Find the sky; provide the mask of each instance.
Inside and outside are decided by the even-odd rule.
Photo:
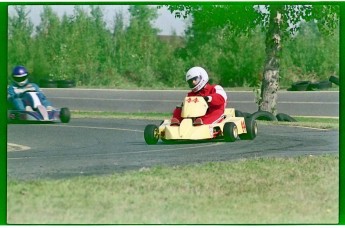
[[[183,19],[175,18],[173,14],[168,11],[166,7],[162,7],[164,8],[158,9],[158,16],[157,20],[153,24],[153,26],[161,30],[160,35],[171,35],[173,30],[178,35],[183,35],[187,25],[188,20]],[[115,12],[122,12],[124,16],[125,22],[126,20],[128,24],[129,16],[128,9],[128,5],[101,5],[100,7],[103,9],[105,21],[109,27],[112,27]],[[37,5],[30,5],[32,6],[27,6],[27,10],[29,10],[29,16],[36,27],[40,22],[40,15],[43,9],[43,6]],[[52,5],[52,9],[61,17],[65,13],[68,15],[73,13],[74,5]],[[15,14],[14,6],[9,6],[8,9],[9,17]],[[84,9],[88,9],[87,5]]]

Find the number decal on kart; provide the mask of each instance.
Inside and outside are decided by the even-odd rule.
[[[192,102],[196,103],[200,101],[198,99],[196,96],[193,100],[190,96],[186,101],[189,103]]]
[[[246,129],[246,126],[244,121],[241,121],[242,129]]]

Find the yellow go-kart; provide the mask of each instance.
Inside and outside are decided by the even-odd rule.
[[[256,120],[249,117],[246,118],[242,117],[235,117],[235,108],[227,108],[223,115],[223,119],[221,122],[213,124],[206,124],[195,126],[193,124],[194,119],[205,115],[208,108],[207,102],[200,96],[196,96],[192,97],[186,97],[182,104],[182,111],[181,116],[183,119],[179,126],[171,126],[171,120],[165,120],[158,126],[150,124],[145,127],[144,134],[145,143],[152,145],[157,143],[160,138],[164,142],[175,141],[217,139],[223,139],[227,142],[233,142],[239,137],[240,139],[251,140],[255,138],[258,130]]]

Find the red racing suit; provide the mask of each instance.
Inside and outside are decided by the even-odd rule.
[[[209,108],[204,116],[200,117],[202,120],[204,124],[209,124],[221,122],[227,102],[227,97],[226,93],[222,87],[218,85],[210,85],[208,82],[200,91],[196,92],[192,92],[192,91],[187,94],[187,96],[201,96],[205,97],[206,96],[211,97],[208,103]],[[181,114],[182,110],[181,107],[176,107],[173,112],[173,118],[177,118],[181,123],[182,119]]]

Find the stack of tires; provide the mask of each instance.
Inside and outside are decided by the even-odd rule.
[[[331,76],[330,75],[329,80],[325,80],[317,82],[305,81],[300,81],[293,83],[289,89],[287,90],[292,91],[311,91],[327,89],[332,87],[332,83],[339,85],[339,78],[335,76]]]
[[[273,115],[271,112],[263,111],[258,111],[251,114],[250,113],[242,112],[238,110],[235,111],[235,116],[238,117],[243,117],[247,118],[249,117],[255,120],[275,121],[293,122],[297,122],[297,120],[287,114],[283,113],[278,113],[277,115]]]
[[[329,81],[339,86],[339,78],[335,76],[330,76]]]
[[[43,88],[71,88],[76,87],[76,84],[74,80],[59,80],[45,79],[41,79],[39,85]]]
[[[330,80],[326,80],[324,81],[315,82],[307,81],[302,81],[296,82],[291,85],[291,88],[287,89],[290,91],[311,91],[327,89],[332,87],[332,82],[328,81]]]

